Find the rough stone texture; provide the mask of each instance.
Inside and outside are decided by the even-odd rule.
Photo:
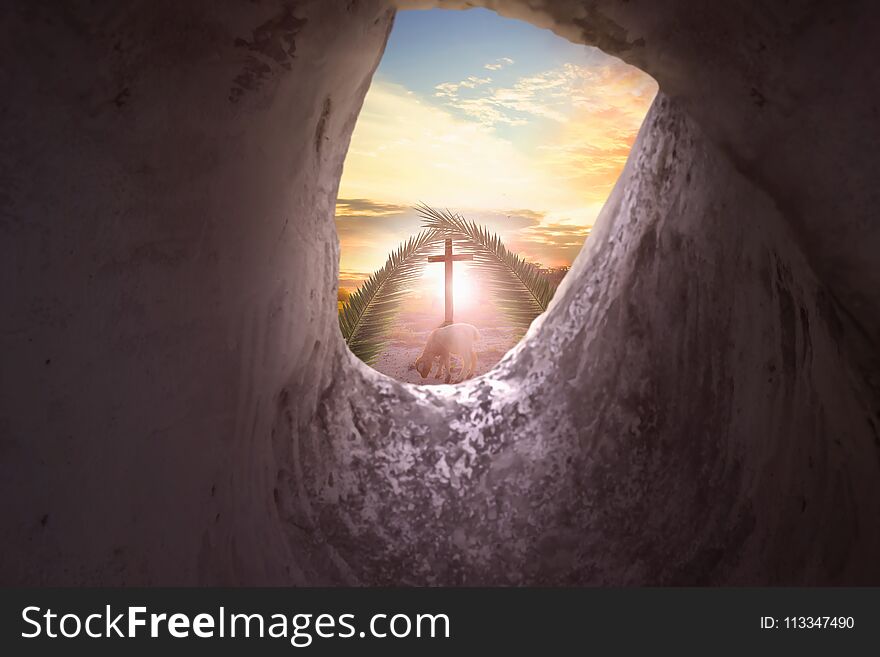
[[[22,0],[1,9],[0,84],[0,266],[2,291],[0,393],[0,580],[5,584],[433,584],[880,583],[880,449],[876,360],[880,318],[876,173],[879,169],[876,53],[878,11],[869,4],[668,2],[400,2],[401,6],[483,4],[617,54],[656,77],[661,88],[622,177],[551,309],[492,373],[454,388],[417,388],[388,380],[348,354],[336,329],[335,296],[338,250],[332,219],[337,185],[351,130],[391,25],[394,10],[384,1],[76,2],[50,8]]]

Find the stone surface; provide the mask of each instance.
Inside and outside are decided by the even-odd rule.
[[[454,388],[416,388],[383,377],[350,356],[336,330],[337,247],[332,210],[349,137],[394,17],[384,1],[73,3],[51,9],[20,0],[1,9],[0,84],[6,91],[0,113],[0,286],[2,290],[0,399],[0,580],[5,584],[601,584],[880,583],[880,447],[875,343],[880,325],[877,207],[877,10],[868,2],[712,5],[696,2],[400,2],[401,7],[482,4],[615,53],[656,77],[661,89],[620,180],[550,310],[493,372]]]

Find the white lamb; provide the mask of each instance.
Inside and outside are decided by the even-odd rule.
[[[473,344],[480,339],[480,333],[474,326],[466,323],[455,323],[435,329],[430,334],[423,352],[415,362],[415,366],[423,379],[428,377],[433,368],[435,361],[439,356],[440,367],[437,375],[439,379],[446,372],[445,382],[450,384],[451,374],[449,367],[449,358],[450,354],[461,356],[462,360],[469,358],[468,374],[464,374],[464,362],[462,366],[462,374],[458,382],[473,376],[477,363],[477,355]]]

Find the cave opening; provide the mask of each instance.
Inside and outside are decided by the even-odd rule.
[[[344,341],[354,355],[381,373],[410,384],[456,383],[488,372],[522,339],[534,319],[545,311],[578,254],[625,163],[658,86],[651,76],[594,47],[572,42],[534,25],[481,8],[462,11],[439,9],[399,12],[355,126],[342,174],[335,212],[340,255],[337,307]]]

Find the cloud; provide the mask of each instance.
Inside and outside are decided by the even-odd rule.
[[[531,227],[524,229],[521,233],[525,239],[535,242],[565,246],[582,243],[591,230],[591,227],[567,224],[545,224]]]
[[[460,88],[468,88],[472,89],[489,83],[493,80],[490,78],[479,78],[475,76],[470,76],[460,83]]]
[[[520,209],[516,210],[508,210],[506,213],[506,224],[519,228],[523,228],[538,225],[545,217],[547,213],[526,209]]]
[[[335,223],[338,236],[348,245],[355,244],[356,248],[370,250],[378,247],[388,249],[411,234],[419,230],[420,222],[417,216],[413,210],[406,208],[406,212],[383,215],[337,215]],[[378,266],[377,262],[371,261],[369,265],[360,264],[355,266],[362,268],[368,268],[372,266]]]
[[[400,214],[409,210],[410,208],[404,205],[385,203],[362,198],[356,198],[348,199],[338,198],[336,205],[336,217],[376,217]]]
[[[511,210],[508,212],[509,214],[524,217],[537,222],[544,218],[546,215],[546,213],[532,210],[528,209],[519,209],[517,210]]]
[[[443,83],[435,86],[435,96],[440,97],[444,97],[455,98],[460,85],[457,83]]]
[[[504,111],[503,107],[485,98],[465,99],[454,96],[449,96],[451,99],[450,106],[461,111],[466,115],[476,120],[482,125],[490,128],[498,124],[505,124],[511,126],[521,126],[529,123],[526,117],[512,115]]]
[[[489,211],[476,209],[463,209],[459,211],[468,218],[486,226],[491,230],[499,233],[503,237],[515,234],[519,230],[539,225],[547,214],[543,212],[527,209]]]
[[[518,232],[510,241],[511,247],[529,260],[551,266],[567,265],[571,263],[579,252],[591,231],[591,226],[551,223],[526,228]]]
[[[476,89],[461,83],[444,83],[437,86],[437,97],[443,99],[446,105],[454,109],[490,128],[498,124],[514,126],[526,125],[530,118],[540,117],[560,122],[566,121],[565,109],[571,108],[571,104],[566,97],[570,86],[572,71],[566,68],[519,79],[511,86],[481,90],[475,94],[462,94],[461,89]]]
[[[631,105],[618,105],[593,114],[585,110],[579,114],[584,118],[567,123],[553,141],[536,147],[536,156],[542,168],[552,173],[561,184],[581,189],[585,200],[597,204],[604,202],[617,180],[628,158],[647,106],[635,107],[634,101]]]
[[[514,60],[508,57],[504,57],[495,60],[494,62],[485,64],[484,68],[492,71],[499,70],[505,66],[513,65]]]
[[[352,270],[340,270],[339,273],[338,284],[339,288],[344,288],[352,291],[358,288],[372,273],[371,272]]]
[[[479,78],[475,76],[470,76],[463,80],[457,83],[442,83],[435,86],[435,97],[441,97],[456,98],[459,90],[463,88],[468,89],[473,89],[491,83],[492,79],[488,77],[484,78]]]
[[[656,92],[656,84],[640,71],[614,59],[601,66],[584,66],[568,63],[560,67],[529,76],[520,77],[512,85],[504,87],[488,87],[473,93],[463,94],[462,89],[472,90],[481,85],[467,86],[464,82],[437,84],[435,95],[450,107],[488,127],[499,125],[522,126],[537,118],[563,124],[568,123],[581,111],[596,113],[636,103],[640,121],[647,106],[643,99],[651,100]]]

